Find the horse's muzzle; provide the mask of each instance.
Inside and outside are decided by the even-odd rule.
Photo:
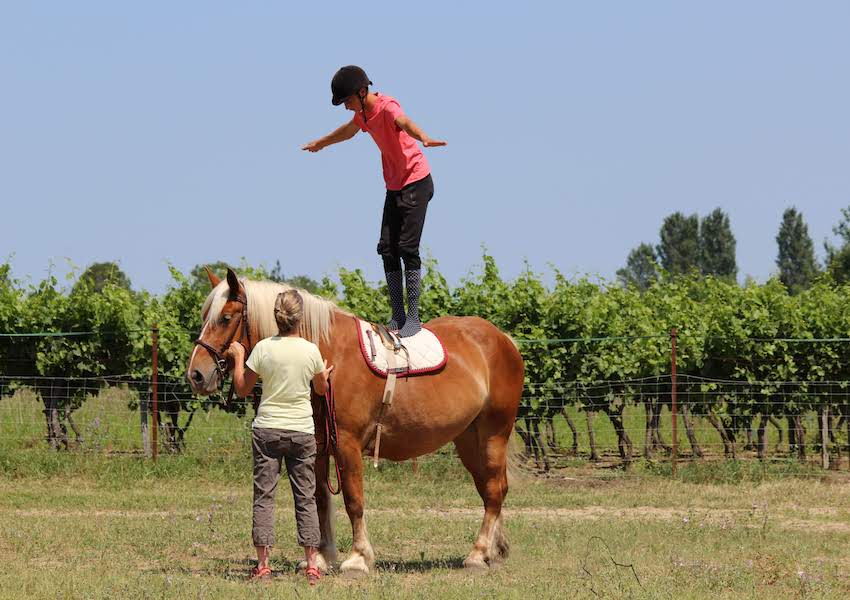
[[[220,383],[220,377],[217,370],[212,370],[207,378],[199,369],[189,369],[186,374],[187,379],[193,392],[200,395],[209,395],[218,391]]]

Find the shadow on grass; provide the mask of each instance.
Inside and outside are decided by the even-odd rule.
[[[175,566],[171,568],[161,568],[153,571],[165,575],[187,575],[211,577],[234,582],[248,582],[252,570],[257,564],[255,559],[247,558],[209,558],[204,560],[208,565],[200,567]],[[283,578],[297,573],[298,560],[289,560],[271,559],[270,564],[272,571],[272,579]]]
[[[188,575],[218,578],[228,581],[241,582],[248,581],[251,571],[256,564],[255,560],[247,558],[209,558],[208,566],[197,567],[176,566],[172,568],[160,568],[153,571],[165,575]],[[400,560],[378,560],[375,564],[375,570],[388,573],[427,573],[437,570],[463,570],[463,559],[459,557],[442,559]],[[270,563],[272,568],[272,579],[284,578],[297,575],[298,560],[279,560],[272,559]],[[333,574],[339,576],[338,570]]]
[[[380,560],[376,561],[375,566],[377,570],[392,573],[425,573],[440,569],[458,570],[463,569],[463,558],[455,557],[456,558],[440,559],[402,560]]]

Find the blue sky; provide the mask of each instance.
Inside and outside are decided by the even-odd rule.
[[[433,2],[410,5],[257,2],[7,2],[0,5],[0,193],[3,219],[0,259],[10,256],[17,278],[40,280],[52,263],[59,275],[67,271],[66,256],[78,265],[117,259],[136,287],[162,292],[168,282],[167,261],[186,271],[197,263],[221,260],[271,265],[279,258],[286,274],[331,275],[340,267],[362,268],[370,279],[381,278],[381,263],[375,251],[384,196],[378,151],[366,134],[313,155],[299,147],[348,120],[351,113],[330,104],[329,79],[341,64],[364,66],[378,90],[393,95],[428,134],[449,141],[447,148],[426,149],[436,186],[422,242],[452,282],[480,263],[481,245],[486,245],[508,278],[518,274],[526,258],[535,270],[613,277],[631,248],[643,241],[655,243],[662,217],[676,210],[706,214],[718,206],[729,213],[737,240],[740,274],[766,279],[775,268],[775,236],[783,210],[792,204],[803,212],[818,249],[850,202],[850,3],[776,1],[487,3]]]

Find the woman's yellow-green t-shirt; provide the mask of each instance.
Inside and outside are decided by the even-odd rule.
[[[313,377],[323,370],[324,366],[320,351],[316,345],[300,337],[283,337],[277,336],[262,340],[256,344],[247,361],[247,366],[259,375],[262,381],[262,397],[252,427],[257,428],[283,429],[313,434],[314,430],[311,400],[310,383]]]

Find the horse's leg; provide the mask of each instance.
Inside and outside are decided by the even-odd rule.
[[[484,503],[485,513],[480,529],[472,550],[464,562],[465,568],[478,569],[487,569],[489,565],[507,556],[509,547],[501,522],[501,508],[508,489],[506,468],[507,464],[507,438],[481,431],[478,424],[483,420],[480,418],[454,440],[461,461],[472,475],[479,493]]]
[[[368,574],[374,563],[374,552],[368,537],[364,516],[363,465],[359,443],[340,432],[340,438],[338,444],[338,454],[340,461],[340,465],[344,472],[342,488],[346,510],[352,525],[352,547],[350,555],[340,566],[341,574],[356,576]]]
[[[333,564],[337,561],[338,555],[335,540],[333,521],[333,509],[332,496],[327,486],[329,467],[329,456],[318,456],[315,464],[316,480],[316,499],[321,537],[320,545],[316,559],[317,567],[324,572],[328,572]],[[306,561],[303,567],[306,568]]]
[[[508,558],[510,550],[510,546],[505,533],[503,525],[503,516],[500,512],[496,525],[494,535],[494,542],[496,553],[494,559],[497,560],[503,560]]]

